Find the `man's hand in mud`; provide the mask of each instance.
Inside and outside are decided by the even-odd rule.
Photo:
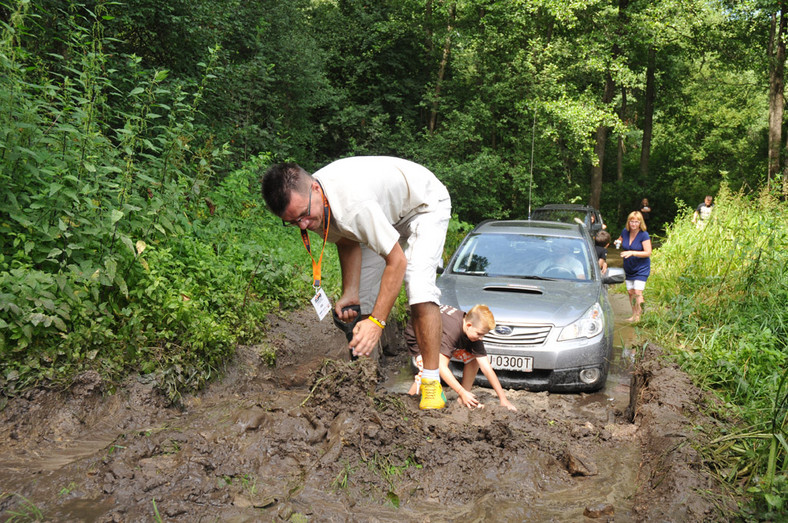
[[[349,346],[354,356],[369,356],[376,345],[382,334],[382,328],[369,319],[366,319],[359,322],[353,330],[353,338],[350,342]]]
[[[480,408],[484,408],[484,405],[479,402],[475,395],[470,392],[464,390],[460,393],[457,399],[458,403],[463,406],[467,407],[470,409]]]

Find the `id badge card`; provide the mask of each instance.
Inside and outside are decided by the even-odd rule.
[[[331,304],[327,296],[321,286],[317,291],[315,295],[311,300],[313,307],[314,307],[320,321],[322,321],[326,315],[330,312],[331,308]]]

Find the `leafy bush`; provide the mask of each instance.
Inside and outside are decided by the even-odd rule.
[[[105,74],[108,59],[102,50],[102,9],[88,23],[76,17],[69,18],[68,53],[60,56],[47,68],[31,67],[17,37],[27,3],[20,3],[20,11],[11,18],[17,26],[5,25],[0,49],[0,176],[5,188],[0,198],[0,261],[0,388],[6,395],[42,382],[64,383],[83,370],[97,369],[109,380],[133,371],[154,375],[173,400],[183,391],[198,387],[217,373],[237,343],[254,339],[269,311],[303,304],[310,295],[311,262],[303,249],[275,219],[260,208],[257,190],[259,168],[271,159],[261,156],[217,182],[214,171],[227,149],[213,144],[211,135],[194,123],[204,87],[212,78],[212,64],[203,64],[204,78],[200,84],[184,85],[169,81],[167,71],[144,71],[135,57],[126,57],[132,75],[117,85]],[[326,274],[339,273],[334,250],[327,249]],[[125,89],[130,79],[138,83]]]

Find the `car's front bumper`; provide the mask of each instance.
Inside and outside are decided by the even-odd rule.
[[[536,392],[540,391],[561,392],[591,392],[601,389],[605,383],[609,365],[604,365],[600,379],[592,384],[583,383],[579,377],[581,368],[554,370],[535,369],[531,372],[525,372],[497,370],[496,374],[502,387],[509,389],[522,389]],[[459,380],[462,376],[463,363],[451,360],[450,365],[451,370]],[[477,385],[489,387],[489,382],[480,371],[474,380]]]
[[[495,344],[485,343],[488,354],[505,354],[511,356],[533,357],[533,370],[529,372],[502,370],[494,370],[503,388],[523,389],[532,391],[575,392],[593,391],[601,389],[605,383],[612,354],[612,339],[610,335],[610,329],[606,329],[605,333],[593,339],[583,339],[560,342],[554,341],[555,332],[550,335],[551,340],[539,347],[530,346],[524,347],[505,347]],[[580,371],[591,368],[599,369],[601,377],[592,383],[585,383],[580,378]],[[463,363],[453,360],[449,363],[452,371],[459,379],[462,375]],[[476,383],[483,386],[489,386],[488,380],[480,371],[476,377]]]

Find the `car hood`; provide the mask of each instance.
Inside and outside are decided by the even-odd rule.
[[[441,303],[453,306],[465,311],[477,304],[486,304],[494,314],[496,323],[519,323],[550,324],[558,326],[565,326],[576,320],[600,299],[601,283],[597,281],[552,281],[443,274],[436,282],[442,293]]]

